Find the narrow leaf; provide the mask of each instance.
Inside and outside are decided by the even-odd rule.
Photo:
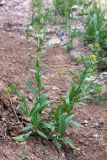
[[[29,132],[25,134],[23,134],[21,135],[16,137],[12,137],[12,140],[19,142],[22,142],[26,140],[32,133],[32,131]]]
[[[33,85],[32,83],[31,85],[31,83],[27,81],[26,84],[26,85],[30,91],[36,95],[37,94],[37,90],[36,89]]]
[[[47,135],[38,129],[35,131],[42,137],[46,139],[48,139]]]
[[[23,131],[27,131],[33,128],[33,125],[31,124],[27,125],[21,130]]]
[[[71,121],[68,123],[70,127],[71,126],[82,127],[83,129],[84,126],[77,122]]]

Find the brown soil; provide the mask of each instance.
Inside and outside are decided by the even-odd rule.
[[[91,104],[83,105],[76,107],[74,111],[76,120],[84,124],[84,121],[87,119],[88,123],[84,129],[74,127],[70,128],[66,133],[73,139],[74,143],[80,150],[73,153],[71,149],[66,148],[62,149],[60,153],[58,153],[54,146],[50,142],[46,142],[38,137],[30,137],[28,141],[20,144],[12,141],[10,137],[17,134],[21,133],[21,128],[23,124],[22,123],[18,124],[15,116],[13,112],[11,103],[9,97],[2,93],[2,89],[14,82],[18,84],[21,89],[30,96],[32,96],[26,90],[24,84],[25,80],[33,81],[33,76],[30,72],[30,69],[33,69],[34,62],[34,58],[30,58],[28,55],[29,50],[33,49],[33,45],[27,43],[24,37],[18,35],[18,34],[14,35],[14,33],[6,32],[0,29],[0,95],[0,155],[0,160],[20,160],[24,159],[41,160],[50,160],[54,159],[67,160],[107,160],[107,124],[106,126],[107,120],[107,111],[106,106],[94,106]],[[74,67],[79,68],[75,64],[71,63],[69,56],[65,51],[58,47],[56,47],[46,52],[44,51],[41,53],[45,58],[42,65],[42,70],[44,83],[47,85],[46,90],[52,100],[54,96],[55,101],[58,101],[58,97],[65,94],[70,87],[69,77],[62,74],[63,71],[70,70],[74,69]],[[93,126],[97,123],[100,124],[98,127]],[[11,100],[16,101],[14,95]]]
[[[19,33],[19,28],[22,28],[28,23],[30,11],[29,10],[29,0],[14,0],[10,1],[6,0],[6,4],[0,8],[0,47],[0,160],[107,160],[107,104],[106,102],[101,105],[94,105],[91,103],[84,105],[77,106],[74,110],[75,120],[82,123],[85,127],[81,129],[81,128],[72,127],[67,130],[67,135],[72,138],[75,145],[80,150],[74,151],[71,149],[64,146],[60,152],[57,151],[52,143],[44,140],[37,136],[31,137],[25,142],[19,144],[11,140],[11,137],[22,133],[21,129],[24,125],[24,121],[21,120],[21,114],[18,110],[17,113],[20,123],[17,122],[17,119],[13,111],[13,107],[15,107],[17,102],[17,97],[13,96],[9,97],[9,96],[3,93],[3,89],[13,83],[16,83],[17,85],[28,97],[31,100],[33,96],[27,90],[25,86],[25,81],[28,80],[32,82],[34,78],[32,73],[30,71],[34,66],[35,57],[31,58],[28,54],[34,49],[33,44],[28,43],[24,35]],[[54,103],[59,102],[59,97],[66,94],[66,91],[70,89],[70,77],[62,74],[64,71],[77,69],[78,70],[80,66],[73,62],[66,51],[60,47],[56,46],[56,47],[47,51],[43,51],[39,54],[44,56],[44,60],[42,66],[43,80],[46,87],[46,91],[51,99],[54,99]],[[79,50],[81,51],[82,46]]]

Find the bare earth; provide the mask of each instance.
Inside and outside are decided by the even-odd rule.
[[[59,154],[52,143],[41,139],[38,136],[34,137],[30,137],[28,141],[20,144],[12,141],[10,137],[21,133],[21,128],[23,127],[23,123],[18,124],[15,116],[13,112],[9,97],[2,93],[2,89],[10,84],[15,82],[28,96],[32,98],[32,95],[26,90],[24,82],[28,80],[32,82],[33,80],[33,76],[30,70],[33,69],[35,58],[28,57],[28,53],[33,49],[33,44],[29,44],[23,34],[19,34],[19,32],[7,31],[1,24],[0,35],[0,160],[62,160],[107,160],[107,103],[100,105],[93,105],[91,102],[86,105],[77,106],[74,110],[75,116],[75,120],[83,124],[87,120],[88,122],[85,128],[80,128],[72,127],[68,129],[67,133],[73,140],[76,147],[80,149],[79,151],[72,151],[71,149],[63,147],[63,148]],[[65,50],[57,46],[56,47],[47,51],[42,51],[40,54],[44,56],[44,60],[42,65],[43,81],[47,85],[46,90],[51,99],[54,97],[55,102],[58,102],[58,98],[62,95],[65,95],[66,91],[70,89],[70,78],[61,73],[69,69],[73,71],[74,67],[77,69],[80,67],[74,63],[70,58],[68,54]],[[15,96],[12,96],[13,106],[16,102]],[[17,112],[19,117],[20,119],[20,113]]]

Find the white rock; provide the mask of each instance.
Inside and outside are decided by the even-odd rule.
[[[102,80],[106,79],[107,81],[107,72],[102,72],[99,77],[100,80]]]
[[[85,80],[87,82],[91,82],[95,80],[95,77],[91,76],[90,77],[86,77]]]
[[[95,138],[98,138],[98,134],[96,134],[92,136]]]
[[[52,47],[56,45],[60,44],[61,41],[60,40],[58,37],[54,37],[50,39],[47,43],[47,47]]]
[[[0,6],[4,5],[6,2],[5,0],[0,0]]]
[[[77,5],[75,5],[71,7],[72,12],[73,11],[77,11],[79,8],[79,6]]]
[[[84,124],[89,124],[89,121],[85,120],[84,119]]]

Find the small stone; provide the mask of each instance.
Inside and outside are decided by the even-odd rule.
[[[86,77],[85,80],[87,82],[93,82],[95,79],[95,77],[91,76],[90,77]]]
[[[88,125],[88,124],[84,124],[86,128]]]
[[[54,86],[53,85],[52,90],[56,90],[60,91],[60,89],[58,87]]]
[[[64,36],[64,32],[62,31],[58,32],[57,34],[60,38]]]
[[[61,39],[65,45],[67,43],[68,39],[66,35],[65,35],[61,37]]]
[[[100,125],[97,121],[95,124],[94,122],[93,128],[100,128]]]
[[[99,77],[100,81],[101,80],[107,79],[107,72],[102,72]]]
[[[47,43],[47,47],[52,47],[56,45],[60,44],[60,42],[61,42],[59,38],[55,37],[51,38]]]
[[[5,0],[0,0],[0,6],[2,6],[7,2]]]
[[[84,124],[89,124],[89,121],[88,120],[84,120]]]
[[[95,138],[98,138],[98,134],[96,134],[92,136]]]
[[[75,6],[72,6],[71,10],[73,11],[77,11],[79,8],[79,6],[77,5],[73,5]]]
[[[2,118],[2,120],[4,123],[6,119],[4,118]]]
[[[47,28],[47,32],[48,34],[53,33],[55,33],[55,29],[53,28]]]

